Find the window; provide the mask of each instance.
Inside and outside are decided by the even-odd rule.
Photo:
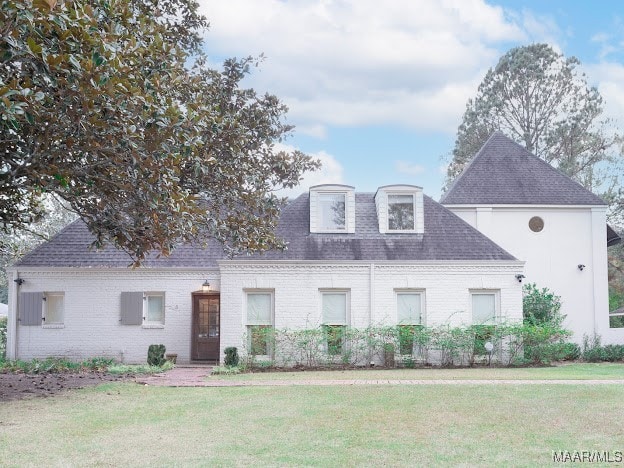
[[[415,230],[414,217],[414,196],[411,194],[406,194],[402,195],[397,194],[393,195],[388,195],[388,230]]]
[[[146,292],[138,291],[136,292],[122,292],[120,298],[120,318],[119,320],[122,325],[142,325],[146,328],[163,328],[165,323],[165,292]]]
[[[329,355],[341,355],[344,349],[347,320],[348,298],[348,291],[321,291],[322,301],[322,315],[323,327],[326,335],[327,349]]]
[[[157,324],[164,325],[164,293],[145,293],[145,320],[146,324]]]
[[[64,293],[45,293],[44,298],[44,325],[62,325],[64,322]]]
[[[471,292],[472,300],[472,321],[473,325],[493,325],[496,323],[497,309],[497,293],[493,292]]]
[[[246,292],[246,298],[248,342],[248,348],[251,355],[260,355],[265,356],[271,354],[271,340],[273,333],[273,292]]]
[[[405,292],[397,292],[397,323],[400,325],[420,325],[422,322],[422,292]]]
[[[417,328],[421,327],[422,323],[422,304],[423,296],[422,292],[408,291],[396,292],[397,306],[397,317],[400,354],[409,355],[413,353],[414,338]]]
[[[346,193],[319,193],[318,200],[319,211],[318,216],[320,231],[346,231]]]

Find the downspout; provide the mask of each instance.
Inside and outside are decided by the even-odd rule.
[[[371,262],[370,267],[369,290],[369,319],[368,321],[369,327],[372,326],[372,317],[374,305],[374,301],[375,297],[374,296],[375,274],[375,264]]]

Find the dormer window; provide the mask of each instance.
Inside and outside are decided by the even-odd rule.
[[[319,185],[310,188],[310,233],[355,233],[355,198],[354,187],[345,185],[333,184]]]
[[[375,195],[375,202],[378,219],[380,233],[411,233],[420,234],[424,233],[424,208],[422,188],[417,186],[409,185],[390,185],[388,186],[380,187]]]
[[[320,230],[325,231],[346,231],[346,193],[319,193],[318,200],[318,218]]]
[[[414,194],[388,194],[388,230],[393,231],[402,231],[407,230],[412,231],[415,229],[414,204]]]

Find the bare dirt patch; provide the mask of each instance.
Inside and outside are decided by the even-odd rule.
[[[133,376],[107,374],[102,372],[90,372],[89,371],[74,373],[45,373],[35,374],[13,373],[0,373],[0,402],[19,399],[37,397],[48,397],[72,389],[81,388],[98,385],[107,382],[116,382],[121,381],[134,380]]]

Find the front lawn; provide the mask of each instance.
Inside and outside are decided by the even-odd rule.
[[[209,380],[345,380],[349,379],[366,380],[543,380],[601,380],[624,379],[624,364],[614,363],[575,363],[551,367],[515,368],[461,368],[455,369],[441,368],[397,369],[379,369],[311,371],[277,372],[260,372],[229,375],[210,375]]]
[[[150,387],[133,384],[111,383],[46,399],[22,400],[0,404],[0,459],[3,465],[92,466],[215,466],[314,465],[318,466],[449,465],[533,466],[551,463],[553,450],[574,450],[621,451],[624,446],[624,387],[620,385],[514,385],[504,386],[470,385],[317,387],[187,388]]]

